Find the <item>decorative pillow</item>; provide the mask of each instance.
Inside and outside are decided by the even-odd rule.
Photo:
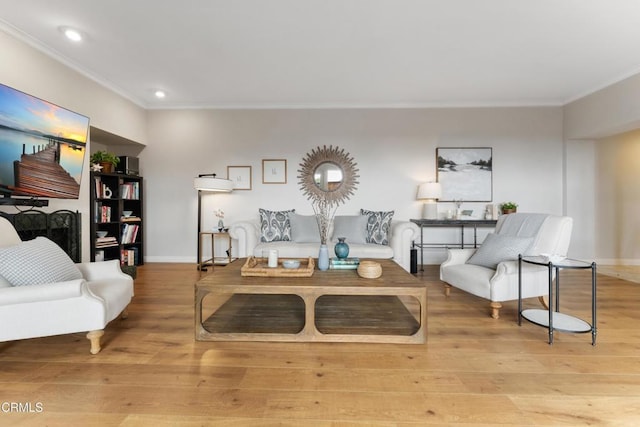
[[[367,223],[368,217],[364,215],[353,215],[349,216],[335,216],[334,221],[333,239],[335,240],[339,237],[345,237],[348,244],[352,243],[355,244],[362,244],[366,243],[367,235]]]
[[[11,285],[4,277],[0,275],[0,288],[7,287],[11,287]]]
[[[291,241],[291,229],[289,217],[289,213],[295,212],[295,209],[284,211],[271,211],[263,209],[259,209],[259,213],[261,222],[261,242],[284,241]]]
[[[298,243],[320,243],[320,235],[317,222],[315,215],[305,216],[297,214],[292,212],[288,214],[291,228],[291,240]]]
[[[22,242],[16,245],[0,249],[0,275],[14,286],[34,285],[59,282],[83,278],[80,271],[68,255],[55,243],[45,237],[36,237],[35,239]]]
[[[498,263],[509,260],[517,260],[519,254],[524,254],[533,241],[533,237],[521,237],[489,233],[486,237],[483,243],[466,263],[487,267],[487,268],[496,269]]]
[[[388,245],[389,243],[388,236],[394,211],[384,212],[386,211],[370,211],[361,209],[361,214],[367,216],[367,235],[366,242],[383,245]]]

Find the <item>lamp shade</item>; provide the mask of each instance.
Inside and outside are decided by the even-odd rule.
[[[437,199],[441,197],[442,192],[441,188],[441,184],[437,182],[428,182],[419,185],[416,200],[422,200]]]
[[[233,189],[233,182],[227,179],[217,178],[214,176],[200,176],[195,178],[194,179],[194,188],[199,191],[218,192],[231,192]]]

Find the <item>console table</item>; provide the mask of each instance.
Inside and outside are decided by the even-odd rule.
[[[423,249],[426,247],[450,247],[458,244],[459,243],[425,243],[423,229],[426,227],[437,227],[441,228],[445,227],[454,228],[460,228],[461,239],[459,244],[461,248],[465,248],[464,237],[464,231],[465,227],[472,227],[474,240],[473,243],[473,248],[477,248],[477,227],[495,227],[497,220],[479,219],[422,219],[410,219],[410,221],[416,224],[420,227],[420,244],[415,245],[420,248],[421,266],[424,264],[423,253]]]

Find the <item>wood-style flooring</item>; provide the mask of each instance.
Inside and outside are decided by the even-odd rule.
[[[194,284],[202,274],[191,264],[148,264],[139,268],[135,294],[126,320],[115,320],[106,329],[101,353],[91,356],[84,333],[0,343],[0,426],[366,426],[464,425],[469,426],[640,426],[640,284],[602,275],[598,275],[598,345],[591,347],[589,334],[556,333],[554,346],[547,345],[547,330],[526,322],[519,327],[516,321],[516,301],[505,303],[499,320],[490,319],[488,302],[452,288],[451,296],[445,299],[435,266],[418,275],[428,289],[427,343],[422,345],[331,343],[195,342],[194,337]],[[589,272],[563,271],[561,307],[569,312],[590,319]],[[538,307],[534,298],[526,306]]]

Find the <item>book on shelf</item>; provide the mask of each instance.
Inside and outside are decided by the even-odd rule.
[[[95,242],[95,246],[96,248],[100,247],[100,248],[113,246],[117,246],[118,242],[116,238],[107,236],[105,237],[100,237],[96,238]]]
[[[356,257],[349,258],[345,258],[341,259],[336,257],[334,257],[330,259],[330,264],[337,265],[354,265],[358,266],[360,263],[360,259]]]
[[[329,269],[340,270],[355,270],[360,266],[357,264],[331,264],[330,262]]]
[[[121,258],[120,256],[121,265],[133,266],[138,264],[138,248],[126,248],[121,250]]]
[[[121,239],[122,244],[128,244],[133,243],[136,241],[139,225],[135,224],[124,224],[122,228],[122,232]]]
[[[140,222],[141,220],[141,218],[136,216],[122,216],[121,218],[121,222]]]
[[[120,187],[120,198],[124,199],[135,200],[139,199],[139,182],[123,182]]]

